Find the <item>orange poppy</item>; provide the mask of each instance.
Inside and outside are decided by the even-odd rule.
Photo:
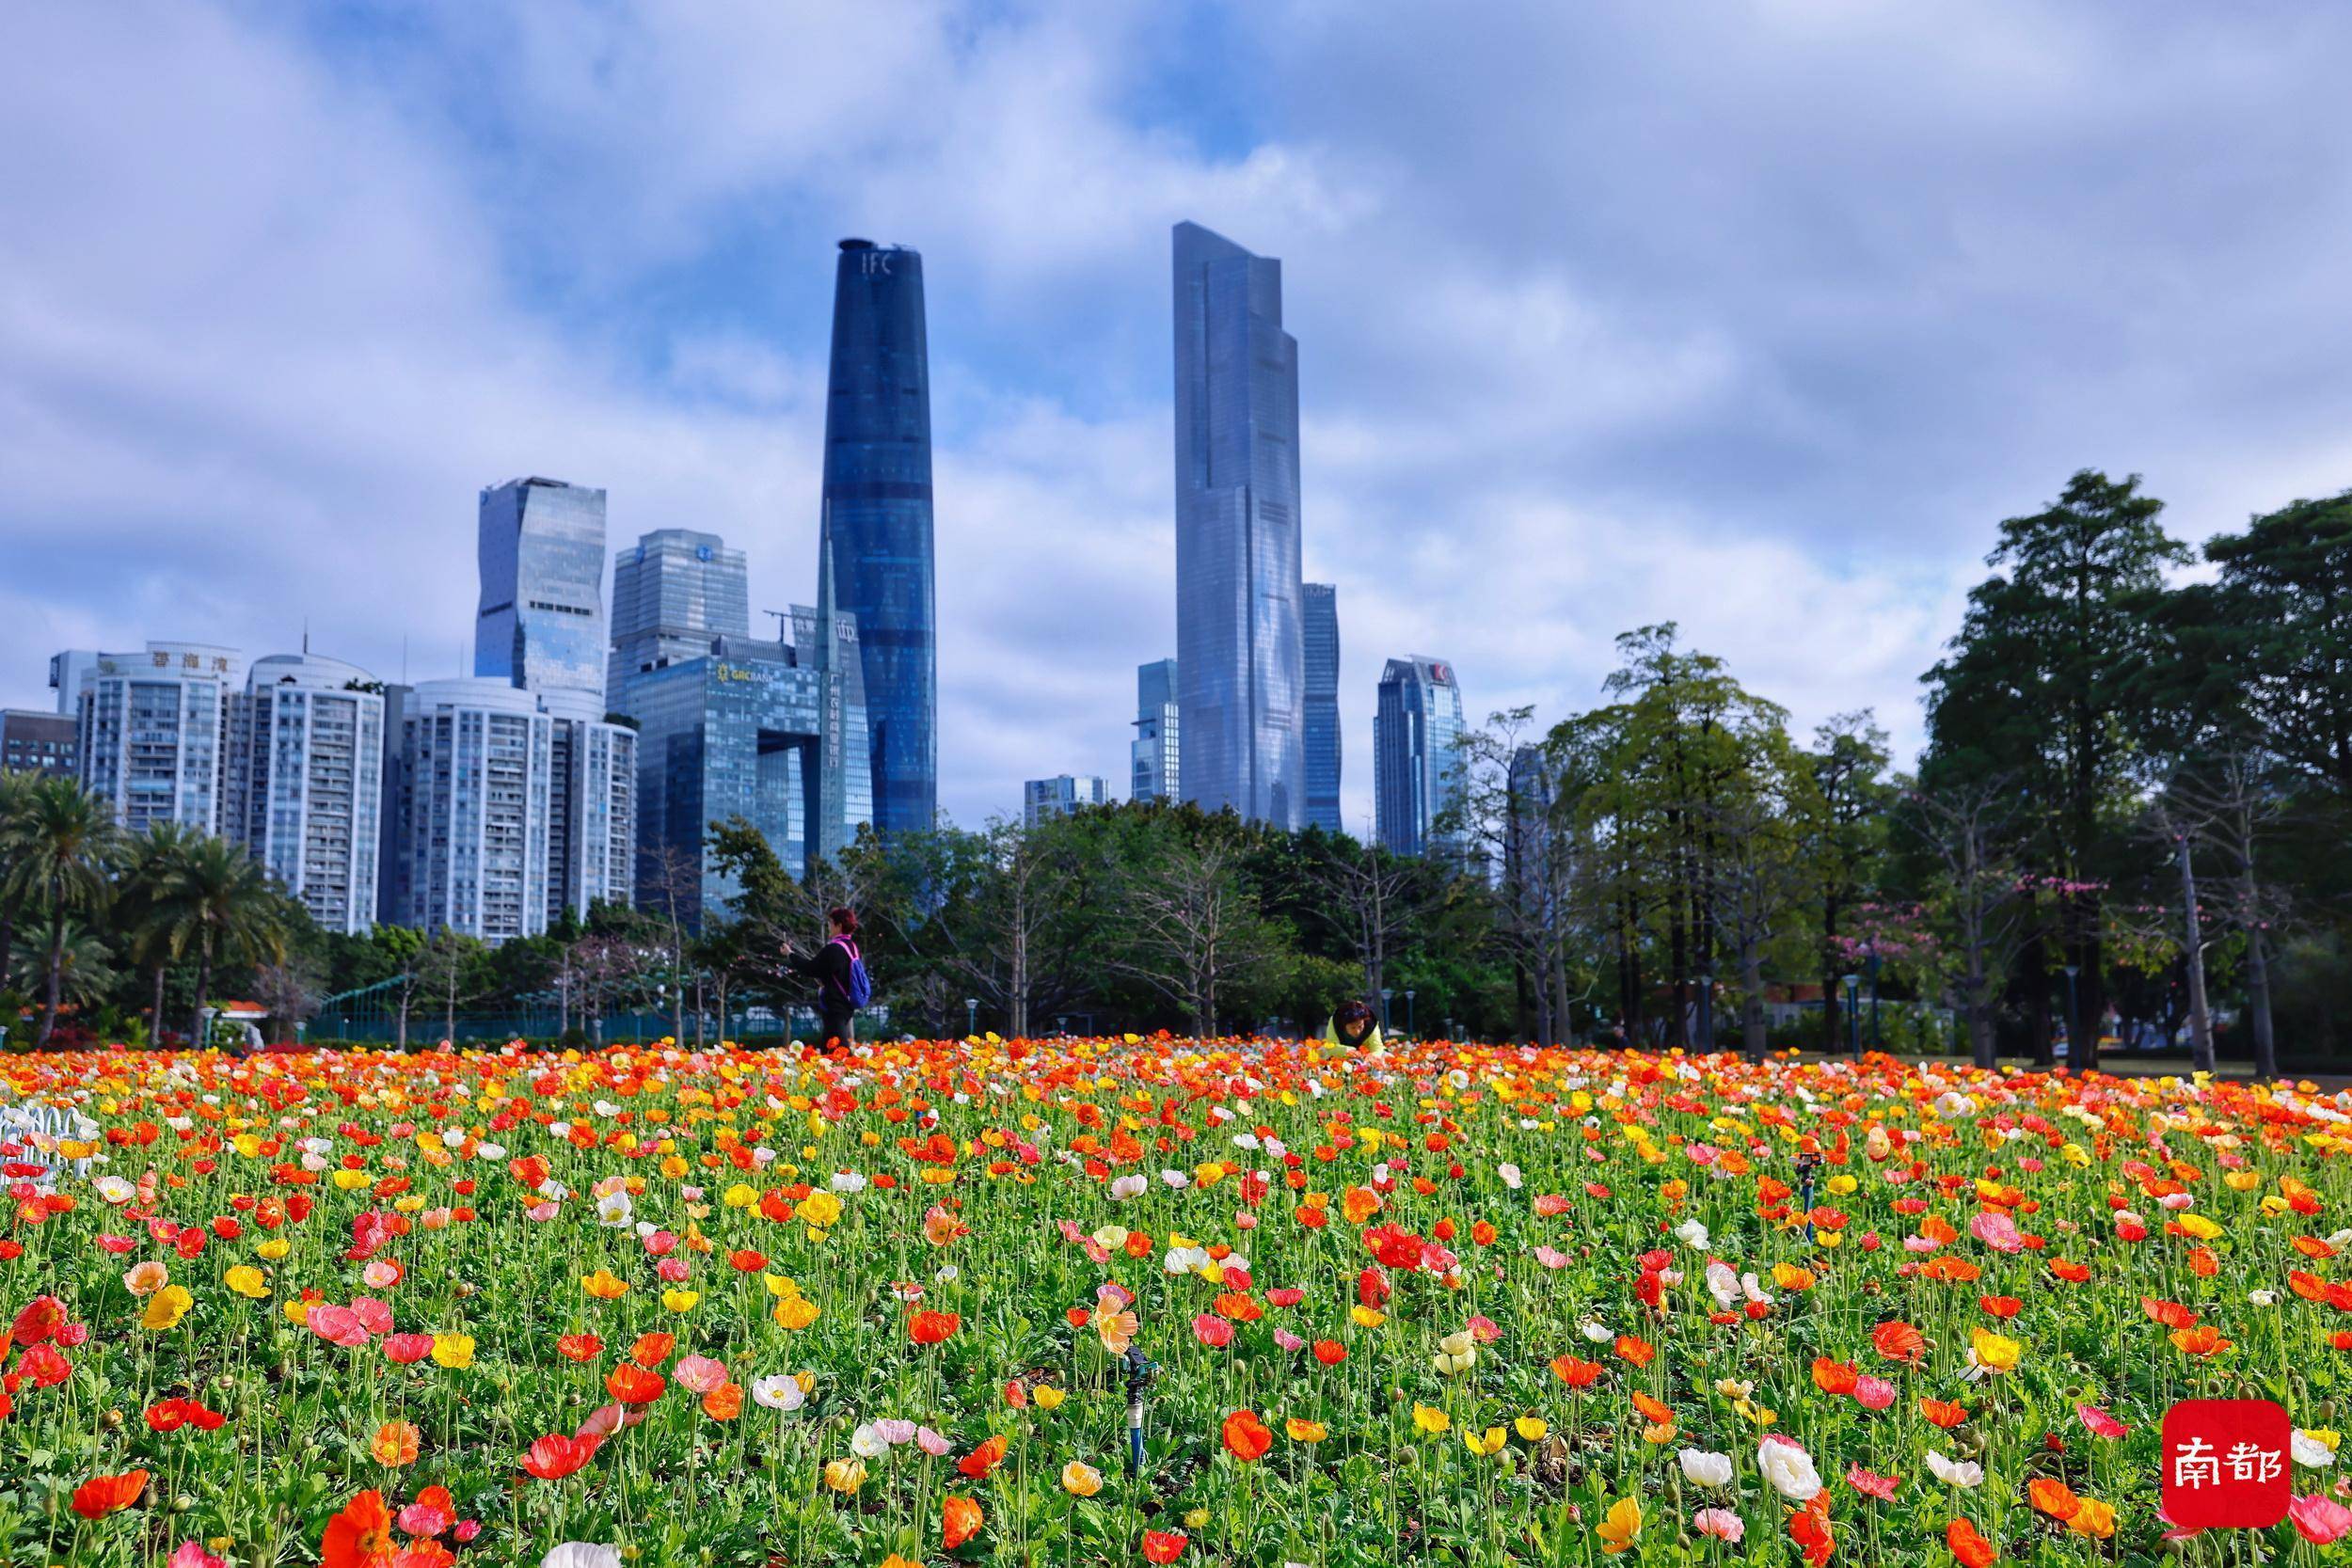
[[[729,1420],[739,1416],[742,1407],[743,1389],[730,1381],[707,1392],[701,1401],[702,1408],[707,1416],[715,1420]]]
[[[1655,1424],[1667,1424],[1673,1422],[1674,1417],[1671,1408],[1645,1392],[1635,1391],[1630,1394],[1631,1402],[1639,1413],[1649,1422]]]
[[[2190,1327],[2174,1330],[2169,1337],[2172,1344],[2185,1354],[2194,1356],[2208,1356],[2232,1348],[2234,1342],[2223,1338],[2212,1325],[2201,1323]]]
[[[909,1323],[909,1336],[914,1344],[933,1345],[944,1342],[957,1331],[961,1323],[960,1314],[927,1309],[914,1314]]]
[[[1878,1324],[1872,1331],[1873,1343],[1880,1356],[1889,1360],[1917,1364],[1924,1354],[1927,1345],[1924,1336],[1915,1326],[1901,1321],[1890,1321]]]
[[[586,1334],[562,1336],[558,1338],[556,1347],[560,1354],[572,1360],[584,1363],[597,1359],[604,1348],[604,1341],[597,1336]]]
[[[1645,1340],[1631,1336],[1621,1335],[1616,1338],[1613,1349],[1620,1357],[1637,1368],[1645,1368],[1656,1355],[1656,1348]]]
[[[2081,1509],[2081,1501],[2064,1482],[2055,1478],[2044,1477],[2036,1479],[2027,1485],[2028,1501],[2035,1510],[2056,1520],[2063,1521],[2071,1518]]]
[[[1967,1419],[1968,1412],[1964,1406],[1953,1402],[1930,1399],[1921,1399],[1919,1407],[1924,1417],[1939,1428],[1949,1429]]]
[[[950,1496],[946,1498],[943,1510],[943,1542],[945,1550],[953,1551],[977,1534],[984,1523],[984,1514],[981,1507],[975,1498],[960,1496]]]
[[[1564,1384],[1572,1388],[1581,1389],[1591,1386],[1606,1369],[1600,1363],[1585,1361],[1569,1355],[1562,1355],[1549,1362],[1549,1369]]]
[[[2197,1323],[2199,1315],[2182,1304],[2154,1298],[2142,1297],[2140,1303],[2145,1313],[2153,1321],[2169,1329],[2185,1329]]]
[[[606,1388],[614,1400],[624,1404],[648,1403],[660,1396],[667,1386],[667,1381],[661,1374],[625,1361],[611,1370],[605,1380]]]
[[[1823,1357],[1816,1357],[1812,1363],[1811,1373],[1814,1382],[1822,1392],[1835,1396],[1851,1395],[1860,1381],[1858,1369],[1851,1363],[1835,1362]]]
[[[971,1453],[958,1461],[958,1470],[968,1479],[982,1480],[989,1476],[1004,1458],[1009,1447],[1009,1439],[1002,1433],[991,1436]]]
[[[1988,1568],[1997,1559],[1997,1552],[1994,1545],[1977,1530],[1971,1522],[1963,1518],[1955,1518],[1948,1523],[1947,1532],[1947,1546],[1963,1568]]]
[[[369,1443],[370,1452],[378,1462],[388,1465],[400,1466],[413,1463],[419,1455],[421,1433],[415,1425],[407,1421],[395,1419],[383,1422]]]
[[[675,1336],[661,1332],[649,1332],[640,1336],[634,1343],[629,1354],[630,1359],[642,1367],[649,1370],[657,1368],[669,1357],[675,1346]]]

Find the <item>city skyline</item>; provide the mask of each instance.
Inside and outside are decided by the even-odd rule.
[[[844,233],[903,241],[926,254],[939,533],[942,804],[961,822],[1009,809],[1039,760],[1118,777],[1136,665],[1172,651],[1166,227],[1188,217],[1285,261],[1285,324],[1301,340],[1306,574],[1344,596],[1345,821],[1370,816],[1369,693],[1386,657],[1436,646],[1460,660],[1482,709],[1533,702],[1546,720],[1597,703],[1617,631],[1671,618],[1812,723],[1868,704],[1907,759],[1922,733],[1917,691],[2004,517],[2032,512],[2080,466],[2143,471],[2181,534],[2197,540],[2352,472],[2352,397],[2331,369],[2352,311],[2324,274],[2352,230],[2323,65],[2352,43],[2352,16],[2152,5],[2124,17],[1922,6],[1893,16],[1767,8],[1692,30],[1652,9],[1498,4],[1469,32],[1406,10],[1366,29],[1283,2],[1179,17],[1043,5],[881,15],[656,16],[623,1],[565,30],[502,5],[421,12],[400,28],[195,1],[135,20],[106,8],[35,8],[8,19],[0,116],[33,156],[0,198],[16,311],[0,321],[0,526],[16,569],[0,595],[0,703],[43,707],[46,655],[183,635],[258,650],[316,644],[391,680],[470,670],[472,494],[486,480],[540,472],[608,488],[612,537],[693,526],[748,548],[754,614],[814,597],[806,519],[820,479],[832,245]],[[102,72],[141,83],[111,104],[73,88]]]

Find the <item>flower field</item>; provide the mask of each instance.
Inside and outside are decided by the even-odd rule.
[[[2334,1433],[2352,1350],[2352,1117],[2313,1089],[2038,1076],[1427,1044],[1365,1059],[1302,1045],[1156,1040],[890,1046],[841,1059],[670,1049],[262,1057],[111,1053],[0,1058],[0,1145],[10,1203],[0,1237],[0,1559],[11,1564],[540,1563],[692,1564],[1875,1562],[2320,1561],[2350,1528]],[[2185,1397],[2275,1399],[2296,1421],[2291,1518],[2262,1534],[2175,1530],[2157,1507],[2159,1425],[2168,1405]],[[1142,1474],[1130,1477],[1129,1386],[1146,1360]]]

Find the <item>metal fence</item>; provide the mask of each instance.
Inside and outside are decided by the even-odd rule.
[[[412,1047],[453,1041],[503,1041],[513,1039],[553,1039],[565,1033],[567,1014],[551,1000],[531,999],[518,1007],[492,1012],[461,1009],[453,1018],[443,1010],[413,998],[407,1015],[406,1039]],[[401,1038],[397,982],[387,982],[327,998],[320,1013],[300,1030],[305,1043],[385,1044]],[[729,1010],[726,1015],[690,1009],[683,1016],[682,1040],[751,1040],[815,1039],[819,1022],[814,1009],[797,1008],[782,1013],[757,1007]],[[567,1020],[594,1043],[657,1040],[680,1032],[679,1016],[668,1010],[615,1010],[589,1020],[573,1010]],[[874,1007],[859,1014],[856,1028],[861,1038],[878,1037],[888,1023],[887,1009]]]

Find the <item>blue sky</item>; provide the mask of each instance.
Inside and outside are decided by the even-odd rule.
[[[967,823],[1016,805],[1021,778],[1073,769],[1123,779],[1135,664],[1173,649],[1168,228],[1190,217],[1285,261],[1287,323],[1300,341],[1307,570],[1341,585],[1348,815],[1368,817],[1373,685],[1385,657],[1422,651],[1455,662],[1473,710],[1532,702],[1549,721],[1596,702],[1618,631],[1669,618],[1805,725],[1866,705],[1915,745],[1918,688],[2004,515],[2035,509],[2079,466],[2141,472],[2192,541],[2294,498],[2352,485],[2351,152],[2335,110],[2352,11],[2280,6],[1755,3],[1434,6],[1265,0],[1244,5],[539,3],[518,0],[314,7],[128,0],[0,15],[0,701],[39,706],[50,651],[183,637],[282,652],[300,640],[393,676],[453,673],[471,629],[475,490],[532,471],[607,486],[615,546],[657,526],[713,527],[750,551],[757,609],[810,593],[832,242],[860,233],[925,251],[938,443],[944,801]]]

